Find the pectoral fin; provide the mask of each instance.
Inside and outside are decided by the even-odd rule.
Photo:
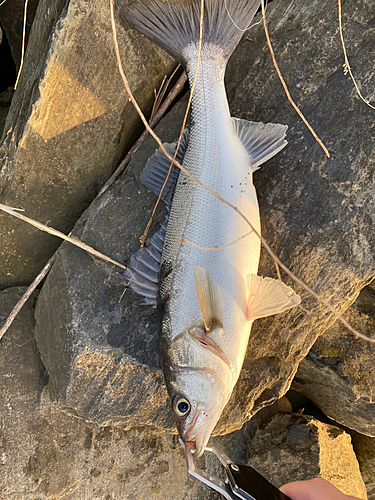
[[[250,274],[246,276],[248,295],[246,306],[246,316],[248,320],[253,320],[264,317],[283,312],[299,304],[301,300],[299,296],[294,292],[292,288],[288,286],[281,281],[270,278],[263,278],[254,274]]]
[[[196,266],[194,270],[194,275],[197,297],[204,324],[206,331],[210,331],[214,324],[222,325],[222,308],[220,292],[217,286],[214,282],[210,273],[206,270],[198,266]]]

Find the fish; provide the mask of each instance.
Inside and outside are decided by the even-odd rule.
[[[260,5],[260,0],[205,0],[200,55],[198,63],[200,31],[200,0],[135,0],[121,9],[121,14],[127,23],[158,45],[184,66],[192,88],[198,62],[197,76],[192,97],[190,132],[184,131],[176,159],[197,179],[238,209],[239,213],[210,193],[174,165],[167,177],[171,162],[160,149],[149,159],[140,177],[141,181],[157,195],[168,177],[162,196],[168,211],[167,217],[157,232],[147,240],[145,246],[130,256],[124,276],[130,281],[129,288],[143,297],[142,304],[157,305],[161,314],[160,343],[160,358],[178,432],[188,448],[198,457],[202,454],[238,379],[245,356],[252,325],[256,319],[283,312],[299,304],[300,298],[291,287],[276,279],[258,276],[260,252],[260,215],[256,192],[253,182],[253,172],[286,146],[286,125],[257,123],[231,117],[224,84],[224,77],[227,61],[244,33],[239,28],[249,25]],[[170,156],[176,152],[177,143],[164,144]]]

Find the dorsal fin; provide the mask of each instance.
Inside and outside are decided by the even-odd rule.
[[[164,152],[159,148],[148,160],[140,176],[140,180],[145,186],[151,190],[158,196],[167,176],[171,164],[171,160],[165,156]],[[177,166],[173,165],[167,182],[164,188],[161,198],[166,204],[168,206],[170,205],[179,174],[179,170]],[[189,135],[187,128],[183,133],[176,159],[179,163],[182,163],[187,147]],[[163,145],[169,154],[173,157],[175,153],[178,141],[171,143],[163,143]]]
[[[266,278],[253,274],[248,274],[246,278],[248,293],[245,315],[249,321],[283,312],[299,304],[301,300],[299,296],[295,293],[293,289],[281,281],[267,277]]]
[[[205,328],[207,332],[211,329],[214,324],[222,325],[222,306],[220,294],[217,286],[214,282],[210,273],[206,270],[198,266],[195,266],[194,275],[197,297]]]
[[[258,169],[260,165],[275,155],[287,145],[285,137],[288,126],[284,125],[270,123],[266,124],[259,122],[251,122],[242,119],[232,118],[232,122],[236,133],[240,139],[248,154],[251,168],[253,172]]]

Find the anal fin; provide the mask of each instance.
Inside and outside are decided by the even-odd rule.
[[[283,312],[299,304],[301,300],[299,296],[295,293],[293,289],[281,281],[267,277],[265,278],[250,273],[246,278],[248,294],[246,305],[246,316],[249,321]]]
[[[248,154],[251,168],[253,172],[259,168],[259,166],[275,155],[288,144],[285,138],[287,127],[286,125],[270,123],[266,124],[259,122],[252,122],[242,119],[232,118],[232,122],[236,133],[240,139]]]
[[[159,275],[161,260],[163,246],[167,224],[168,216],[166,216],[158,231],[147,239],[144,246],[131,254],[130,258],[126,261],[127,269],[119,273],[129,281],[128,289],[131,290],[144,298],[140,305],[156,305],[158,296],[159,284]]]

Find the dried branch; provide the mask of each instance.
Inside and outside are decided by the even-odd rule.
[[[20,219],[37,228],[42,231],[46,232],[54,236],[56,236],[74,245],[99,258],[103,260],[111,263],[123,269],[127,267],[119,263],[109,257],[104,255],[88,245],[71,236],[68,236],[61,232],[43,224],[22,214],[16,212],[9,207],[8,207],[0,203],[0,210]]]
[[[21,54],[21,58],[20,65],[16,81],[14,87],[15,90],[17,87],[20,76],[22,69],[24,60],[25,44],[26,32],[26,28],[27,12],[28,0],[25,0],[24,11],[23,24],[22,43]]]
[[[264,0],[262,0],[262,12],[264,28],[267,41],[269,49],[272,59],[274,65],[277,73],[284,89],[288,99],[296,111],[324,151],[327,157],[330,157],[328,150],[323,143],[319,138],[309,123],[293,100],[290,94],[286,84],[282,76],[277,64],[273,49],[271,43],[267,26],[265,11]]]
[[[23,296],[17,303],[13,309],[3,325],[0,330],[0,341],[12,323],[23,306],[37,287],[39,284],[48,273],[52,266],[57,256],[57,252],[56,251],[49,260],[42,270],[27,289]]]

